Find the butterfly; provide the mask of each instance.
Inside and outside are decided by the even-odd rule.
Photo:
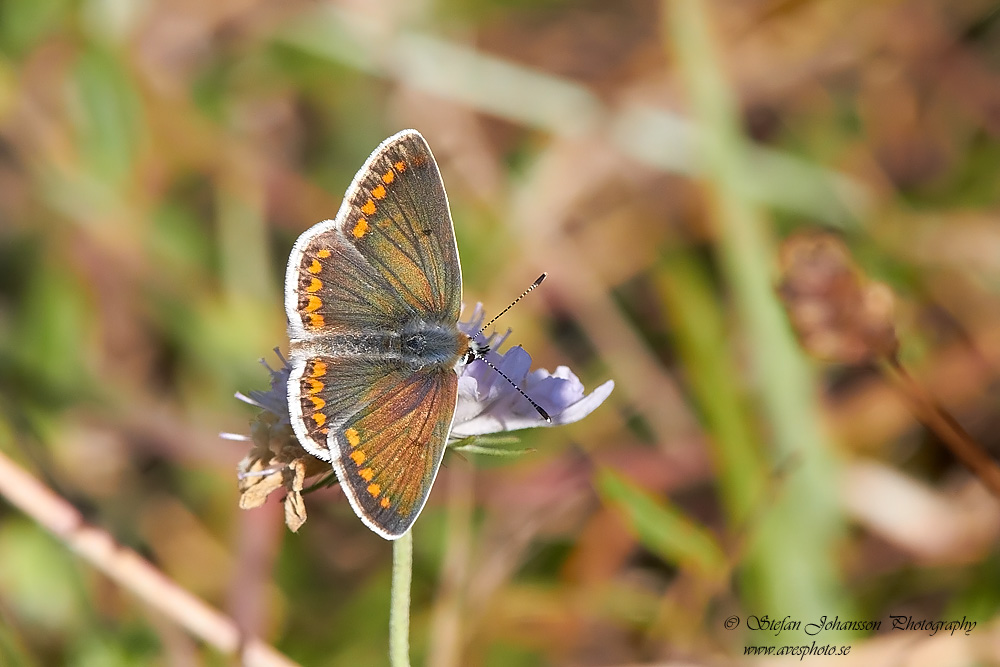
[[[371,530],[390,541],[409,531],[425,504],[442,461],[457,402],[458,373],[464,365],[483,357],[489,349],[457,329],[462,297],[462,275],[452,220],[441,175],[427,142],[416,130],[404,130],[381,142],[357,173],[335,218],[318,223],[300,236],[290,252],[285,284],[285,303],[290,341],[288,403],[292,427],[299,442],[312,455],[331,463],[354,511]]]

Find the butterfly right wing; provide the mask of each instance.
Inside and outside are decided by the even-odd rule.
[[[457,375],[452,369],[442,368],[407,369],[384,361],[318,354],[295,366],[289,379],[289,402],[293,426],[300,442],[313,454],[332,463],[352,507],[365,524],[386,539],[396,539],[408,530],[426,502],[442,459],[457,400]]]
[[[330,449],[329,434],[336,431],[339,425],[376,398],[385,394],[396,384],[404,381],[407,375],[400,370],[389,367],[382,361],[307,352],[299,357],[293,356],[288,384],[288,404],[291,425],[298,440],[309,453],[325,461],[331,461],[334,455]]]

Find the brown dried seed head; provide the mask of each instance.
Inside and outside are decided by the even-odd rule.
[[[307,515],[301,492],[309,478],[329,473],[330,465],[308,454],[298,442],[289,426],[278,424],[275,416],[266,411],[259,414],[251,423],[251,438],[254,444],[247,456],[238,465],[238,485],[240,492],[239,506],[243,509],[249,509],[263,505],[269,495],[276,490],[283,489],[286,493],[284,502],[286,524],[294,533],[305,522]]]
[[[783,243],[779,255],[781,275],[778,291],[793,327],[802,344],[809,353],[824,360],[853,364],[867,362],[876,358],[895,355],[898,345],[893,322],[893,295],[887,286],[867,279],[855,265],[847,247],[834,235],[822,233],[809,233],[792,236]]]

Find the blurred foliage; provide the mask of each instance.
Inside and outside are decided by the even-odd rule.
[[[121,0],[0,1],[0,448],[124,544],[137,550],[175,581],[303,665],[385,665],[391,547],[362,526],[336,488],[308,494],[309,520],[295,536],[283,529],[279,497],[251,513],[238,510],[235,466],[248,447],[216,437],[219,432],[247,433],[253,412],[230,397],[268,383],[258,360],[285,343],[282,282],[287,253],[299,232],[335,213],[355,171],[384,136],[414,126],[429,139],[447,184],[463,263],[466,303],[497,311],[544,269],[551,278],[503,320],[540,366],[570,365],[590,389],[611,376],[618,386],[608,402],[580,424],[524,434],[512,458],[451,454],[415,532],[412,650],[415,665],[634,665],[646,661],[739,659],[743,645],[785,640],[722,626],[727,617],[839,614],[861,619],[969,617],[980,624],[968,638],[907,635],[910,665],[945,640],[957,664],[997,664],[999,505],[870,366],[821,366],[796,346],[776,295],[778,241],[796,230],[834,227],[858,264],[893,291],[901,359],[994,457],[1000,456],[1000,5],[986,0],[815,1],[573,0],[410,3],[128,2]],[[116,586],[5,502],[0,502],[0,665],[228,664],[227,660]],[[884,632],[823,638],[853,644],[857,662],[897,637]]]

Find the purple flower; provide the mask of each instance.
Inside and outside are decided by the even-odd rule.
[[[494,334],[488,339],[490,351],[485,357],[516,384],[549,414],[552,422],[546,422],[528,401],[506,380],[486,363],[477,360],[463,368],[459,374],[458,403],[450,437],[455,440],[473,436],[544,426],[564,425],[578,421],[592,412],[609,396],[614,387],[614,382],[609,380],[587,395],[580,381],[568,367],[559,366],[553,374],[541,369],[529,372],[532,358],[522,347],[516,346],[501,354],[497,352],[511,334],[509,329],[504,335]],[[470,336],[476,335],[484,320],[484,313],[481,304],[477,305],[468,321],[459,323],[458,328]]]
[[[282,364],[278,369],[272,369],[265,359],[260,359],[260,363],[267,369],[270,375],[270,391],[250,391],[248,396],[239,391],[234,395],[237,399],[271,413],[278,417],[278,423],[284,425],[290,425],[290,419],[287,398],[287,385],[291,369],[287,361],[276,346],[274,352]]]

